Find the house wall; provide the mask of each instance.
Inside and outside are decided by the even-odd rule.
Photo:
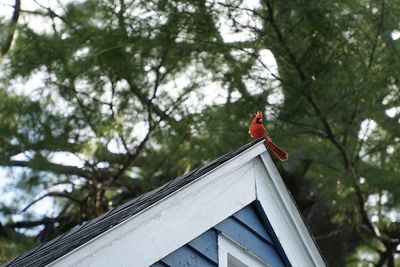
[[[274,267],[288,266],[284,262],[284,258],[280,254],[279,244],[276,243],[268,232],[265,220],[262,220],[254,204],[251,204],[242,209],[188,243],[168,255],[156,263],[151,266],[156,267],[169,267],[167,266],[178,267],[188,266],[195,267],[213,267],[218,266],[218,235],[221,234],[230,239],[239,245],[245,248],[263,262]]]

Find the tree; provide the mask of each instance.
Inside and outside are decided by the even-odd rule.
[[[17,38],[1,65],[5,74],[1,81],[0,114],[0,166],[15,173],[8,187],[17,192],[11,205],[2,205],[2,215],[10,221],[3,223],[1,234],[18,245],[18,229],[42,226],[37,238],[42,242],[110,209],[248,141],[247,127],[255,110],[265,110],[273,137],[289,151],[290,161],[277,165],[330,265],[339,266],[369,261],[378,266],[394,266],[400,242],[399,213],[399,122],[398,71],[396,58],[399,42],[394,38],[398,25],[399,4],[394,1],[343,1],[339,3],[315,1],[292,1],[288,3],[265,0],[255,7],[241,1],[121,1],[87,1],[69,4],[56,8],[40,6],[35,11],[18,8],[23,16],[45,19],[50,27],[39,30],[19,21]],[[54,199],[58,211],[40,218],[31,210],[45,199]],[[271,51],[277,63],[277,71],[265,60]],[[19,222],[12,219],[14,214],[23,214]],[[30,88],[19,89],[18,84],[25,84]],[[210,87],[216,99],[210,99]]]
[[[317,2],[297,3],[290,7],[269,1],[264,1],[264,6],[260,12],[264,25],[264,41],[273,52],[278,61],[283,91],[285,95],[281,115],[291,133],[297,130],[300,123],[306,131],[309,151],[305,152],[315,165],[323,163],[324,170],[319,167],[310,168],[309,174],[319,175],[321,179],[315,179],[317,188],[320,188],[331,201],[336,213],[336,220],[352,225],[362,246],[367,247],[379,256],[376,265],[394,266],[394,256],[396,248],[399,244],[399,228],[389,213],[399,211],[395,199],[399,192],[392,187],[399,182],[394,178],[398,176],[398,159],[394,151],[398,150],[399,115],[388,115],[388,109],[398,105],[398,99],[390,97],[397,91],[397,82],[398,72],[389,59],[396,53],[398,44],[391,36],[399,24],[394,15],[400,10],[396,3],[382,1],[378,3],[361,1],[341,4],[333,3],[318,6]],[[377,125],[370,136],[362,132],[368,130],[372,122]],[[382,201],[383,195],[392,203],[387,206]],[[371,204],[372,199],[378,196],[378,204]],[[334,176],[328,166],[334,167],[337,172]],[[314,142],[321,142],[323,146],[318,146]],[[301,39],[300,35],[311,37]]]

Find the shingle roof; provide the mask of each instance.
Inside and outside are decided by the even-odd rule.
[[[46,243],[43,244],[28,252],[17,257],[1,266],[2,267],[9,267],[16,266],[20,267],[29,266],[44,266],[50,263],[108,230],[148,207],[161,200],[165,197],[207,173],[246,150],[260,142],[260,138],[222,156],[190,172],[167,183],[162,186],[131,200],[120,206],[119,206],[100,216],[78,226]]]

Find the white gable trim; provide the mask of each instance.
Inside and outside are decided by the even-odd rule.
[[[327,266],[308,231],[298,210],[294,202],[280,176],[268,153],[262,153],[255,161],[256,196],[260,203],[288,259],[293,267],[298,266]]]
[[[284,185],[262,142],[260,142],[200,178],[185,186],[158,202],[55,261],[47,266],[132,266],[149,266],[166,256],[252,202],[258,199],[292,266],[326,266],[320,255]]]

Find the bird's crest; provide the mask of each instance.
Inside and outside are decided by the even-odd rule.
[[[262,118],[263,116],[262,112],[260,111],[259,110],[256,114],[256,118]]]

